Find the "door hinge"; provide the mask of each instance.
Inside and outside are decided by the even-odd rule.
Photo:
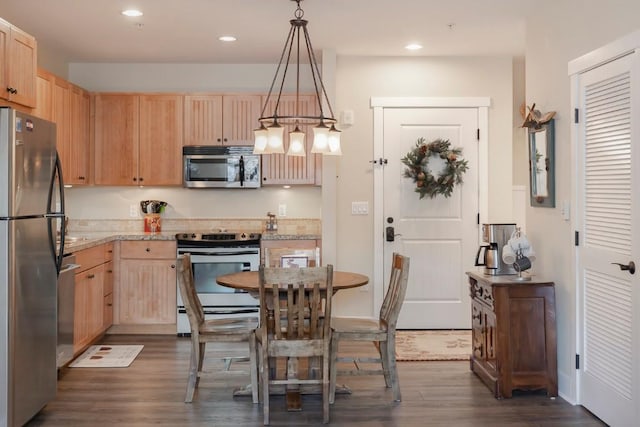
[[[575,231],[574,241],[574,245],[577,246],[579,246],[580,243],[579,238],[579,231]]]
[[[477,139],[479,142],[480,138],[480,130],[478,127],[477,132]]]
[[[574,110],[574,123],[579,123],[579,110],[580,109],[576,108]]]
[[[481,224],[480,223],[480,215],[481,214],[477,213],[477,225]]]
[[[577,354],[575,356],[575,366],[576,370],[580,369],[580,356],[581,355]]]

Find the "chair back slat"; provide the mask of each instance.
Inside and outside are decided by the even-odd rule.
[[[401,308],[404,301],[408,281],[409,267],[410,259],[397,253],[393,253],[392,267],[389,284],[380,313],[380,319],[386,323],[388,328],[395,329]]]

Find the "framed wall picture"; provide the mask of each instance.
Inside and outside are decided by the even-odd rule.
[[[297,255],[294,254],[290,255],[283,255],[281,258],[281,268],[304,268],[308,267],[308,257],[305,255]]]

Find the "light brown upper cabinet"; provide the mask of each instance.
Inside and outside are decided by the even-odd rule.
[[[162,94],[111,94],[99,93],[95,97],[95,185],[140,186],[144,185],[165,186],[182,185],[183,98],[181,95]]]
[[[55,76],[43,69],[38,69],[36,80],[36,97],[37,99],[35,108],[30,112],[35,116],[46,120],[53,121],[53,87],[55,83]]]
[[[229,95],[199,94],[184,96],[185,114],[185,134],[184,145],[253,145],[254,139],[253,131],[257,126],[261,111],[261,97],[257,95]]]
[[[37,55],[35,38],[5,21],[0,19],[0,98],[11,102],[29,107],[36,107],[36,94]]]
[[[281,154],[268,154],[262,156],[262,185],[289,185],[304,184],[321,185],[320,176],[322,155],[311,154],[311,150],[313,143],[313,126],[300,124],[300,128],[305,134],[306,157],[288,156]],[[313,95],[300,95],[299,115],[318,115],[317,97]],[[296,115],[295,107],[296,95],[282,95],[278,115]],[[286,152],[289,144],[288,133],[294,130],[294,125],[286,124],[284,134],[284,147]],[[268,115],[273,112],[275,101],[271,102],[267,109]]]
[[[51,102],[52,108],[50,120],[56,123],[57,136],[56,145],[61,160],[64,180],[65,184],[80,185],[90,184],[90,95],[87,91],[63,79],[49,74],[41,70],[38,77],[40,89],[51,87]],[[46,99],[46,95],[38,94],[39,101]]]
[[[69,113],[68,117],[69,133],[69,143],[60,154],[63,167],[63,174],[65,178],[65,184],[70,184],[77,185],[90,183],[90,148],[91,144],[90,135],[90,96],[89,92],[77,86],[69,84]]]

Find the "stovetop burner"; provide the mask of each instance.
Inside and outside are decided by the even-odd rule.
[[[253,233],[239,232],[237,233],[225,232],[207,233],[182,233],[176,234],[176,238],[178,245],[215,246],[239,246],[260,245],[261,233]]]

